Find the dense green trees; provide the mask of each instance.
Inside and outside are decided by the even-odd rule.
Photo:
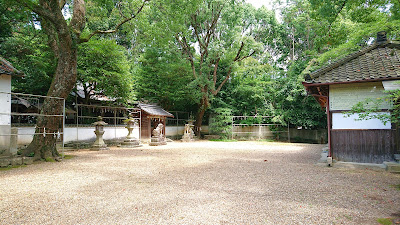
[[[276,20],[277,13],[264,7],[257,9],[241,0],[150,0],[132,0],[128,1],[106,0],[37,0],[0,0],[0,53],[26,73],[25,78],[14,79],[13,90],[66,98],[74,85],[84,86],[87,103],[93,93],[106,95],[126,102],[137,100],[155,102],[170,110],[197,112],[196,126],[200,127],[207,111],[218,112],[226,109],[234,115],[269,115],[276,122],[313,129],[326,126],[325,115],[313,98],[307,96],[301,83],[304,71],[311,71],[339,57],[373,42],[376,32],[386,30],[391,40],[400,36],[400,4],[398,0],[297,0],[277,1],[275,7],[280,9],[280,20]],[[48,150],[40,150],[36,153],[42,157],[48,156]],[[58,127],[50,122],[38,121],[44,126]],[[53,106],[42,110],[49,113],[57,107]],[[68,18],[63,18],[62,9],[67,12]],[[58,155],[52,148],[52,156]]]
[[[91,97],[95,95],[100,96],[104,96],[115,99],[116,101],[125,102],[131,98],[132,90],[132,84],[133,80],[130,71],[130,64],[127,58],[127,52],[125,48],[117,44],[114,40],[101,39],[99,40],[92,40],[78,46],[78,61],[77,86],[83,90],[85,104],[89,104]]]

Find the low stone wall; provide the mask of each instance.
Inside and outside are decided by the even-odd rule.
[[[272,139],[274,138],[274,134],[270,129],[268,126],[234,126],[232,131],[233,133],[233,138],[235,139],[242,140],[265,139]]]
[[[290,128],[290,141],[293,142],[309,143],[326,144],[327,142],[327,138],[328,134],[327,129],[310,130],[302,129]],[[282,133],[281,137],[286,140],[287,140],[287,133]]]
[[[234,139],[243,140],[266,139],[275,139],[287,141],[288,139],[288,133],[286,128],[279,132],[274,132],[270,130],[268,126],[235,126],[233,130],[234,131],[233,135]],[[290,142],[314,143],[323,144],[327,143],[327,129],[309,130],[303,129],[289,128],[290,136]]]

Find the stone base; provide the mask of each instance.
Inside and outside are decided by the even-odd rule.
[[[106,146],[108,145],[92,145],[91,149],[89,150],[93,151],[108,150],[110,149]]]
[[[181,140],[183,141],[181,142],[191,142],[195,140],[193,136],[187,135],[183,135]]]
[[[385,162],[383,163],[386,167],[386,171],[394,173],[400,173],[400,163],[392,162]]]
[[[151,146],[153,146],[166,145],[167,143],[164,138],[155,137],[151,137],[151,140],[149,144]]]
[[[13,156],[9,157],[0,157],[0,167],[16,166],[21,165],[29,165],[33,163],[33,159],[34,158],[30,157]]]
[[[134,139],[125,139],[124,142],[122,142],[120,147],[125,148],[133,148],[142,146],[138,140]]]

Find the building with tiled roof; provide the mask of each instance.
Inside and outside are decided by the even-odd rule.
[[[366,163],[382,163],[385,161],[393,161],[394,155],[399,153],[398,146],[398,133],[396,124],[384,123],[380,119],[361,120],[357,120],[358,115],[354,114],[350,116],[346,116],[345,112],[350,110],[355,104],[365,101],[372,101],[386,96],[385,90],[389,90],[395,88],[400,88],[400,43],[393,41],[387,41],[385,32],[379,32],[375,44],[360,50],[324,67],[306,75],[303,83],[309,95],[314,96],[321,106],[326,109],[328,120],[328,135],[329,155],[335,159],[342,161],[346,161]],[[381,112],[376,113],[389,115],[393,103],[387,102],[380,105]]]
[[[6,60],[0,56],[0,75],[21,75],[22,73],[16,69]]]
[[[151,132],[156,128],[159,123],[163,124],[163,133],[165,136],[166,118],[169,117],[174,117],[173,115],[165,110],[159,106],[154,104],[147,104],[141,103],[137,106],[141,109],[141,138],[143,139],[147,139],[151,138]]]

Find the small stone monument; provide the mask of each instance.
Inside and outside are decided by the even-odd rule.
[[[182,141],[185,142],[189,142],[194,141],[195,137],[195,134],[193,130],[194,125],[193,124],[193,120],[189,120],[187,125],[186,123],[185,126],[184,135],[182,137]]]
[[[165,140],[165,138],[163,134],[163,124],[160,123],[152,132],[152,135],[151,140],[149,144],[150,146],[154,146],[165,145],[167,144]]]
[[[121,143],[121,147],[127,148],[131,148],[140,147],[140,141],[135,137],[134,136],[132,132],[133,130],[134,129],[138,127],[138,124],[137,119],[133,119],[131,115],[130,115],[127,117],[129,118],[123,121],[127,124],[126,128],[128,129],[128,134],[125,139],[123,143]]]
[[[97,151],[102,150],[107,150],[109,149],[105,143],[103,139],[104,130],[104,126],[108,124],[103,121],[101,116],[98,116],[98,121],[93,123],[94,127],[95,125],[95,129],[94,133],[96,134],[96,140],[92,146],[91,150]]]

